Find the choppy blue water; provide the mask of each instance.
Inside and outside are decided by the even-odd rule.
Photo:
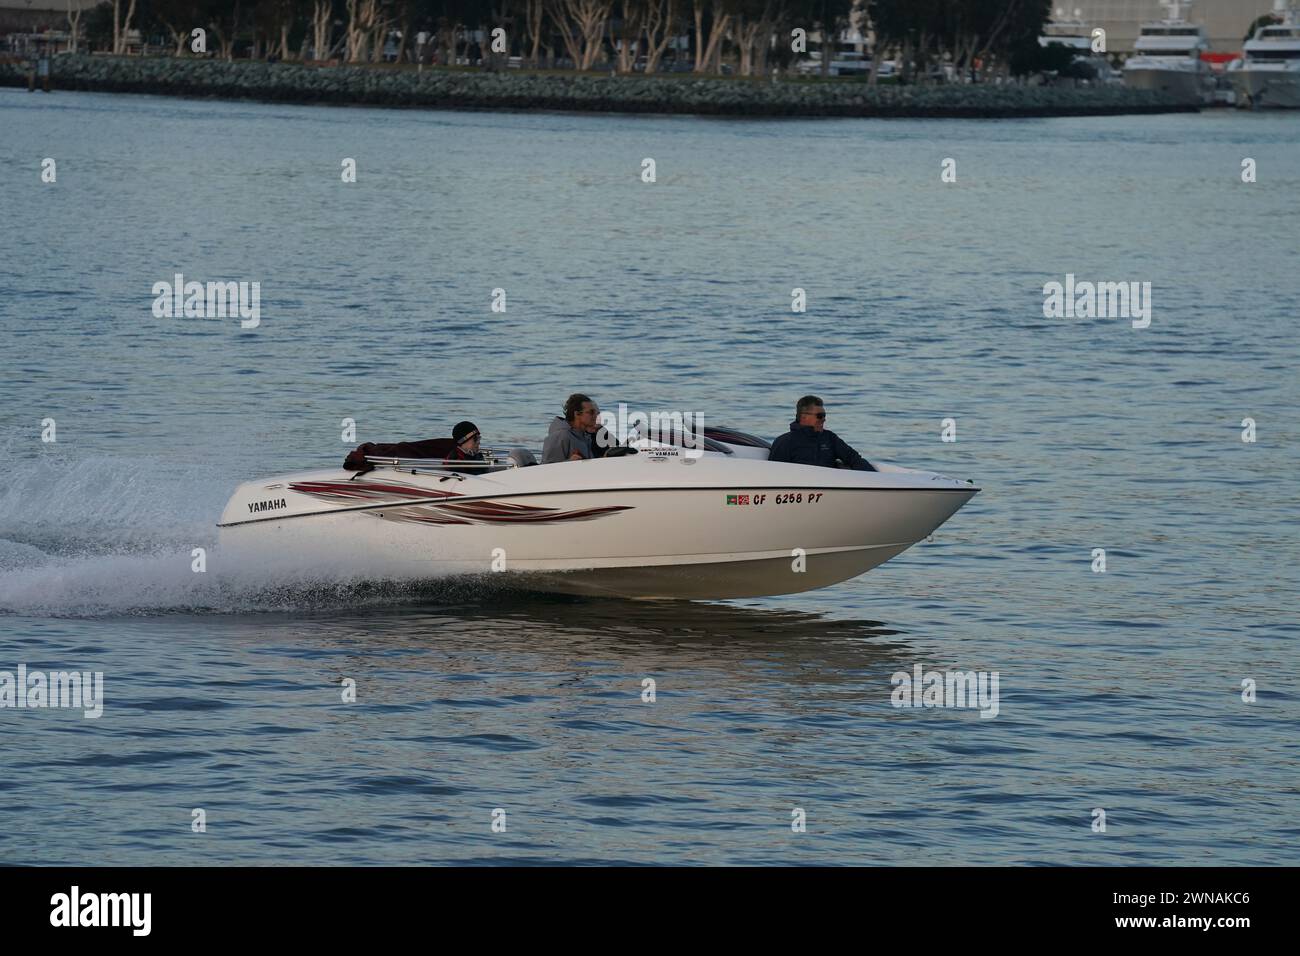
[[[1300,115],[1242,113],[1019,121],[750,121],[330,109],[1,90],[0,423],[0,668],[103,670],[105,714],[0,708],[0,832],[59,836],[23,842],[25,863],[430,863],[434,862],[1250,864],[1297,861],[1297,353]],[[339,461],[341,419],[356,419],[359,441],[430,436],[469,416],[493,443],[539,442],[546,421],[578,386],[606,405],[703,410],[711,420],[775,435],[798,394],[815,390],[830,402],[830,426],[868,455],[975,479],[985,490],[933,538],[865,576],[818,593],[688,606],[531,597],[441,585],[240,587],[190,570],[191,548],[213,546],[218,513],[237,481]],[[999,672],[1000,714],[892,708],[890,675],[915,666]],[[261,281],[261,323],[152,317],[152,286],[178,272],[195,279]],[[1065,278],[1150,281],[1155,308],[1147,330],[1120,319],[1044,319],[1042,285]],[[808,312],[791,313],[793,288],[807,290]],[[340,182],[345,157],[357,159],[358,182]],[[939,182],[946,157],[957,159],[957,183]],[[1107,572],[1092,573],[1092,548],[1107,549]],[[357,703],[341,703],[342,679],[357,681]],[[657,183],[640,181],[643,158],[656,159]],[[1241,182],[1243,158],[1257,161],[1258,182]],[[43,158],[56,160],[57,183],[41,183]],[[492,289],[506,289],[507,312],[491,312]],[[192,809],[206,810],[207,832],[191,832]],[[791,832],[792,809],[806,811],[807,832]],[[1245,417],[1257,421],[1257,442],[1240,440]],[[657,701],[641,701],[643,678],[657,681]],[[55,420],[57,443],[40,442],[45,418]],[[948,416],[959,440],[939,441]]]

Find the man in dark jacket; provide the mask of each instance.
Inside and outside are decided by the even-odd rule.
[[[768,460],[827,467],[842,467],[856,470],[875,471],[874,467],[850,446],[825,427],[826,412],[822,400],[814,395],[807,395],[799,399],[796,408],[796,418],[790,425],[790,430],[773,441]]]

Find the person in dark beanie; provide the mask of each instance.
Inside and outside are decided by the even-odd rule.
[[[789,431],[774,440],[768,460],[827,467],[841,467],[855,470],[876,471],[874,467],[850,446],[825,427],[826,410],[821,399],[814,395],[806,395],[797,402],[795,420],[790,423]]]
[[[476,425],[468,421],[461,421],[455,425],[452,435],[455,445],[453,449],[447,456],[447,460],[484,461],[484,457],[480,450],[480,432]]]

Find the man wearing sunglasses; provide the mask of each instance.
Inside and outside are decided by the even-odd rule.
[[[821,399],[814,395],[807,395],[799,399],[796,408],[796,418],[791,424],[788,432],[775,439],[770,450],[769,460],[826,467],[842,467],[855,470],[876,471],[874,467],[850,446],[825,427],[826,411]]]
[[[576,393],[568,397],[564,407],[564,416],[553,419],[544,442],[542,464],[593,459],[592,435],[599,425],[599,407],[586,394]]]

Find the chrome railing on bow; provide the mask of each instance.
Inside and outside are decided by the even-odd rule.
[[[366,456],[365,461],[375,467],[386,467],[398,470],[416,472],[420,470],[437,471],[488,471],[496,469],[519,467],[519,462],[508,453],[485,449],[481,452],[484,456],[483,460],[462,459],[430,459],[375,456]]]

